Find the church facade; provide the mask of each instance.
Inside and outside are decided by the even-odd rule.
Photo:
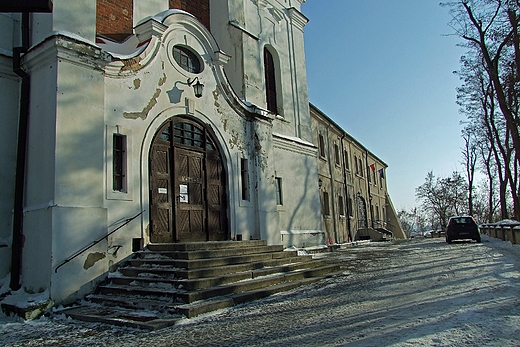
[[[214,0],[182,1],[177,0],[125,1],[100,0],[86,2],[55,0],[51,13],[2,13],[0,23],[5,33],[0,40],[0,97],[4,113],[0,134],[4,140],[0,173],[4,187],[0,202],[0,277],[10,276],[11,288],[37,293],[47,290],[55,303],[72,301],[91,291],[114,265],[150,243],[261,240],[290,247],[324,246],[329,238],[323,229],[318,167],[318,148],[315,144],[307,90],[303,29],[308,19],[301,13],[302,0],[264,0],[248,1]]]

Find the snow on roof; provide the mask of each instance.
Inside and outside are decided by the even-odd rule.
[[[136,35],[132,35],[123,42],[121,43],[114,42],[108,39],[100,37],[96,37],[96,42],[97,46],[111,54],[115,58],[125,60],[123,59],[128,59],[140,54],[147,46],[148,42],[142,43],[139,41]]]
[[[297,137],[289,136],[273,132],[273,136],[274,136],[288,140],[294,142],[307,146],[315,147],[313,143],[309,142]]]
[[[140,42],[135,34],[131,36],[121,43],[115,42],[103,37],[96,37],[96,41],[95,43],[77,34],[67,31],[53,31],[42,40],[42,42],[54,36],[64,36],[75,40],[101,49],[108,53],[113,57],[117,59],[128,59],[140,54],[146,49],[148,42]],[[142,19],[137,25],[138,26],[150,20],[154,20],[161,23],[169,16],[173,14],[182,14],[194,17],[193,15],[185,11],[174,9],[161,12],[153,16],[149,16]],[[0,54],[12,56],[12,53],[4,50],[0,50]]]

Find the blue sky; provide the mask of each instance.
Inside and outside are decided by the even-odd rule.
[[[458,77],[452,73],[459,68],[459,60],[464,50],[456,45],[462,41],[453,34],[447,23],[451,19],[447,8],[439,7],[439,0],[308,0],[302,7],[302,12],[310,20],[304,29],[306,58],[310,101],[388,165],[387,176],[388,190],[396,209],[409,209],[417,205],[415,197],[415,188],[422,184],[428,172],[433,171],[436,176],[449,176],[454,170],[463,171],[461,151],[463,145],[460,122],[464,118],[459,114],[456,102],[456,89],[460,84]]]

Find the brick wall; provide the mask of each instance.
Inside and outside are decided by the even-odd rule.
[[[96,34],[118,42],[122,42],[133,33],[133,0],[97,0],[96,13]]]
[[[97,0],[96,13],[96,34],[118,42],[122,42],[133,33],[133,0]],[[169,0],[169,5],[170,9],[181,9],[194,15],[206,28],[210,29],[210,11],[209,0]]]
[[[169,0],[169,5],[170,9],[180,9],[192,14],[209,30],[210,28],[210,11],[209,0]]]

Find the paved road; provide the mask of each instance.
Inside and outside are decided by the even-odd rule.
[[[330,262],[339,262],[343,268],[343,274],[306,287],[195,319],[188,320],[177,326],[153,332],[71,321],[58,317],[27,323],[0,324],[0,344],[7,346],[262,346],[514,346],[520,346],[520,247],[485,237],[483,243],[456,243],[449,245],[441,239],[423,239],[402,241],[393,243],[378,243],[341,250],[324,255]]]

